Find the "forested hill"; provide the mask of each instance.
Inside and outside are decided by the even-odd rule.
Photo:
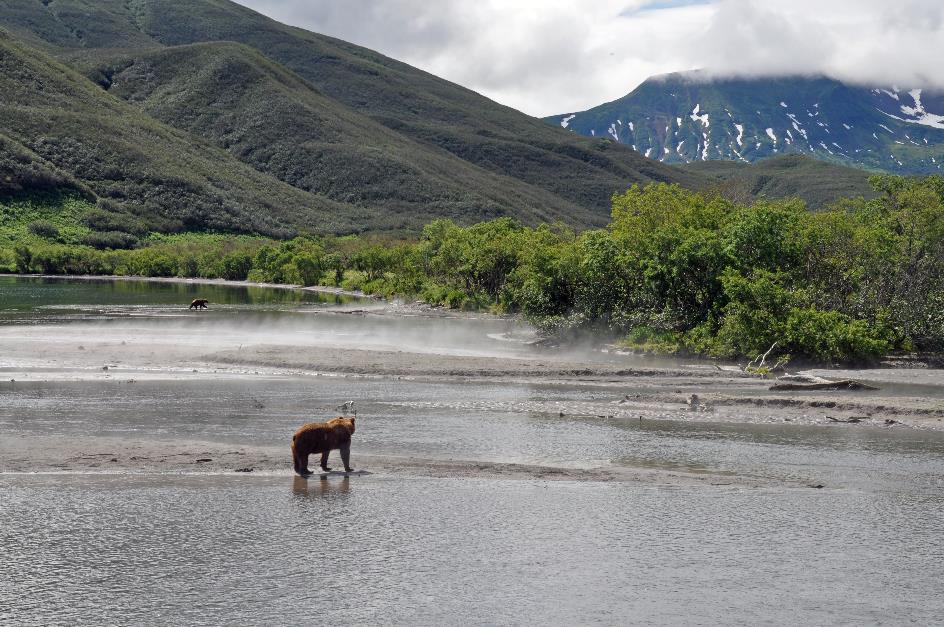
[[[434,218],[447,217],[466,223],[507,214],[528,223],[561,220],[579,228],[606,223],[611,195],[634,184],[661,180],[700,189],[709,179],[652,161],[619,144],[580,137],[493,102],[469,90],[353,44],[283,25],[227,0],[97,0],[0,0],[0,28],[4,28],[0,89],[18,92],[17,101],[4,97],[0,163],[8,189],[35,187],[25,173],[42,170],[92,195],[107,199],[109,209],[143,215],[158,229],[200,228],[269,232],[304,229],[319,232],[413,229]]]
[[[944,93],[917,88],[901,89],[885,86],[858,86],[823,77],[742,78],[718,79],[699,71],[652,77],[624,97],[581,112],[562,113],[545,119],[554,125],[588,137],[604,137],[636,148],[639,152],[668,164],[721,159],[748,162],[783,154],[801,154],[836,163],[903,174],[940,174],[944,160]]]

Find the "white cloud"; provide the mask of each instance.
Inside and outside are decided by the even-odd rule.
[[[314,0],[238,0],[278,20],[363,45],[463,85],[535,116],[578,111],[623,96],[649,75],[705,67],[716,73],[744,75],[799,73],[821,73],[858,82],[944,88],[944,74],[938,61],[944,51],[944,3],[936,0],[748,0],[522,0]]]

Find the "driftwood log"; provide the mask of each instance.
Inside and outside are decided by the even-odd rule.
[[[819,383],[777,383],[771,386],[768,390],[775,391],[796,391],[819,390],[850,390],[854,391],[867,390],[876,390],[880,388],[860,382],[846,379],[846,380],[832,381]]]

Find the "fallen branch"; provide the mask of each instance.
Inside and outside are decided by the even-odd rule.
[[[754,358],[745,366],[744,370],[748,372],[752,370],[759,370],[764,367],[766,359],[774,349],[778,345],[779,341],[775,341],[765,353]],[[759,360],[755,367],[754,362]]]
[[[827,415],[826,418],[832,422],[837,423],[848,423],[855,424],[865,420],[870,419],[867,417],[862,417],[854,416],[847,419],[842,419],[833,417]]]
[[[842,380],[819,383],[778,383],[770,386],[769,390],[774,391],[795,391],[818,390],[834,390],[832,391],[845,390],[857,391],[864,390],[878,390],[879,388],[867,384],[852,380]]]

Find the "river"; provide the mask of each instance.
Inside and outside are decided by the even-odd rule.
[[[535,348],[526,325],[507,319],[460,317],[300,291],[197,284],[0,278],[0,573],[0,623],[87,624],[357,623],[362,624],[791,624],[936,623],[944,613],[944,601],[937,592],[944,570],[944,432],[932,428],[944,384],[938,370],[856,372],[885,390],[848,401],[838,393],[772,402],[764,384],[693,364],[664,364],[626,356]],[[353,398],[359,412],[352,457],[357,473],[293,477],[287,439],[301,422],[331,415],[337,405]],[[876,411],[869,424],[833,424],[823,414],[864,411]],[[694,389],[719,404],[713,412],[690,412],[683,400]],[[917,422],[900,413],[892,426],[879,419],[890,405],[914,408]],[[208,312],[190,312],[185,305],[198,295],[212,300]]]

